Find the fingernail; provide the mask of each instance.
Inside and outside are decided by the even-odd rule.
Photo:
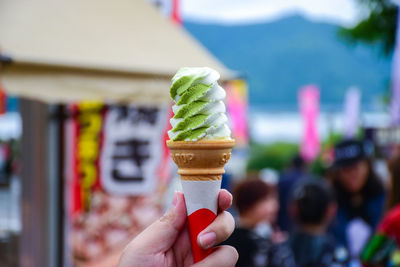
[[[204,248],[205,249],[207,249],[211,247],[215,244],[216,240],[216,234],[213,232],[207,232],[209,233],[202,234],[199,236],[199,240],[200,246]]]
[[[172,205],[175,207],[178,201],[178,194],[176,190],[174,193],[174,194],[172,202]]]
[[[232,205],[233,200],[233,196],[228,190],[228,192],[230,196],[230,204]]]

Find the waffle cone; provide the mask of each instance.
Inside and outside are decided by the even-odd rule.
[[[231,156],[231,150],[235,143],[234,139],[229,139],[227,140],[211,140],[189,141],[176,141],[168,140],[167,145],[171,152],[171,157],[178,166],[178,173],[181,177],[181,180],[197,181],[222,180],[222,174],[225,173],[224,167],[230,158]]]

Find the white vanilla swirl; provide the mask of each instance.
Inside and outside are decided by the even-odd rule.
[[[201,139],[223,139],[230,138],[231,133],[227,123],[226,109],[223,101],[226,95],[225,91],[217,82],[220,77],[219,73],[209,68],[206,67],[202,68],[181,68],[172,79],[172,85],[170,90],[171,96],[175,103],[173,107],[174,116],[170,121],[173,128],[168,133],[171,140],[188,140],[195,141]]]

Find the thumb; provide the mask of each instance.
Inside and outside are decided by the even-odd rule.
[[[184,225],[187,217],[185,203],[183,193],[179,192],[175,192],[172,203],[172,207],[158,220],[148,227],[141,233],[128,245],[127,250],[131,250],[133,245],[133,248],[136,253],[151,254],[167,251],[173,245]]]

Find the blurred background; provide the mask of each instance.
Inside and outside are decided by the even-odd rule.
[[[278,186],[280,177],[291,167],[295,158],[301,158],[308,175],[326,177],[335,160],[335,145],[341,140],[358,139],[373,148],[368,156],[386,191],[392,190],[387,162],[400,143],[400,63],[398,19],[398,2],[386,0],[213,0],[203,0],[29,1],[2,0],[0,7],[0,266],[116,266],[120,253],[129,240],[162,214],[170,203],[172,194],[179,184],[175,166],[165,145],[171,112],[169,90],[171,77],[181,66],[208,66],[221,72],[221,84],[227,91],[226,103],[232,135],[237,141],[222,186],[232,191],[236,183],[251,177],[261,178],[272,186]]]

